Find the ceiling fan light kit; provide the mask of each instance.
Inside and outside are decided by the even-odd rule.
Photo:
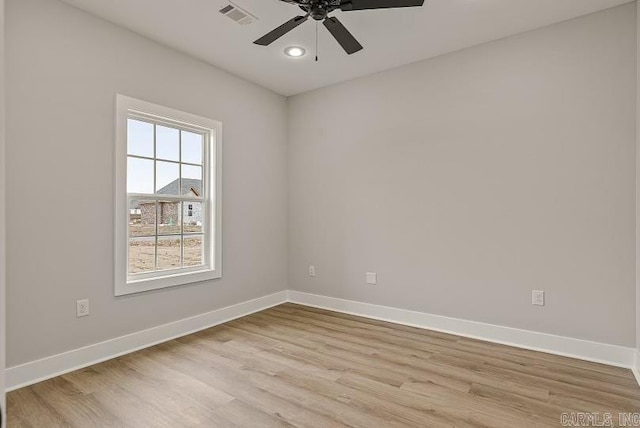
[[[297,46],[289,46],[291,47],[287,47],[284,51],[285,54],[290,57],[297,58],[301,57],[305,55],[306,51],[304,48]]]
[[[418,7],[424,5],[424,0],[280,0],[297,6],[304,11],[305,15],[298,16],[283,24],[254,42],[256,45],[267,46],[305,22],[310,18],[318,21],[322,21],[324,26],[346,52],[350,55],[362,50],[362,46],[340,21],[335,16],[329,17],[328,15],[337,10],[345,12],[351,11],[409,7]]]

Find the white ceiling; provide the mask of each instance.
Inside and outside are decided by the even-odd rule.
[[[277,0],[233,0],[239,5],[258,17],[259,21],[243,27],[217,12],[227,1],[218,0],[63,0],[68,3],[223,69],[287,96],[399,66],[529,30],[626,3],[633,0],[427,0],[422,8],[414,8],[348,12],[334,12],[366,49],[348,57],[320,24],[320,62],[314,62],[315,21],[310,20],[268,47],[253,45],[254,40],[302,12],[296,7]],[[310,54],[295,60],[285,56],[283,49],[291,44],[306,47]]]

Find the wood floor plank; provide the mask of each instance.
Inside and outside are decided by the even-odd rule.
[[[185,400],[185,395],[172,388],[167,388],[158,379],[145,377],[142,373],[130,368],[119,359],[115,359],[102,364],[64,375],[64,378],[86,393],[91,393],[104,404],[109,411],[129,422],[133,419],[136,426],[143,425],[145,421],[153,421],[152,425],[158,427],[185,426],[198,426],[203,418],[193,416],[198,410],[198,406],[190,400]],[[135,414],[129,415],[129,408],[134,407],[138,409]]]
[[[42,400],[47,403],[59,413],[63,417],[65,422],[72,426],[99,427],[133,427],[125,421],[120,419],[112,413],[104,406],[100,402],[92,393],[88,394],[83,393],[62,377],[58,377],[37,384],[32,387],[36,395]]]
[[[12,425],[30,427],[48,426],[52,428],[65,427],[71,426],[57,410],[44,401],[34,392],[33,388],[23,388],[11,393],[11,399],[7,401],[7,414],[11,415]]]
[[[640,412],[640,388],[629,370],[516,348],[294,304],[285,304],[243,318],[80,370],[9,393],[7,397],[8,426],[21,428],[162,427],[247,427],[251,428],[284,427],[324,428],[357,427],[369,428],[436,427],[558,427],[562,412]]]
[[[216,409],[215,414],[222,417],[232,426],[238,427],[267,428],[289,428],[294,426],[287,422],[260,410],[239,400],[233,400],[232,402],[220,407]]]

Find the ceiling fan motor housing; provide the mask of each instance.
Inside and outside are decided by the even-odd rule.
[[[327,11],[324,9],[318,8],[316,9],[312,9],[310,12],[311,17],[315,20],[317,21],[321,21],[325,19],[327,15]]]
[[[301,8],[308,13],[309,13],[310,17],[317,21],[321,21],[325,19],[330,12],[335,9],[335,7],[331,8],[331,6],[328,1],[324,0],[317,1],[312,1],[307,5],[301,5]]]

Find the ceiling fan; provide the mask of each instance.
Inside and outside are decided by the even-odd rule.
[[[310,17],[317,21],[323,21],[323,24],[336,40],[349,55],[359,51],[364,48],[337,18],[328,16],[332,11],[339,10],[346,12],[351,11],[377,9],[411,7],[416,7],[424,5],[424,0],[280,0],[288,3],[299,6],[306,14],[294,18],[258,39],[253,43],[263,46],[267,46],[308,20]]]

